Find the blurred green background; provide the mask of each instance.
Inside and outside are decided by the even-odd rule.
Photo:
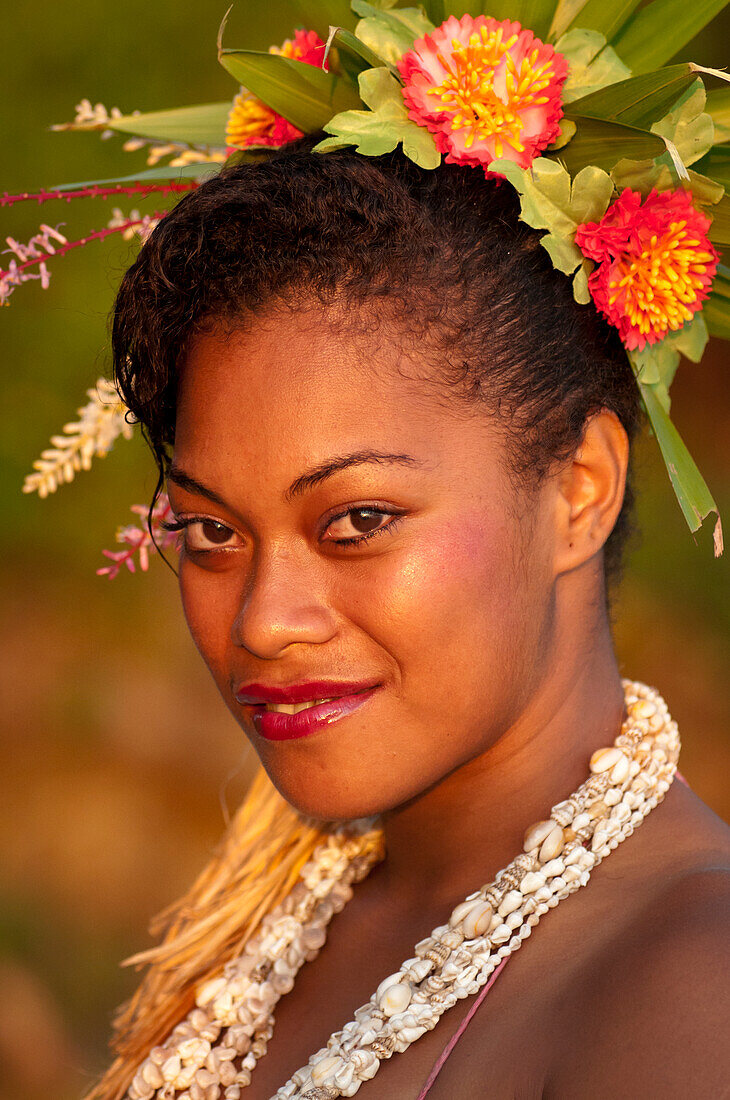
[[[77,1096],[103,1065],[112,1009],[131,992],[136,976],[118,968],[119,959],[147,945],[147,918],[183,891],[207,858],[246,787],[251,762],[239,730],[219,699],[186,632],[173,575],[157,560],[149,576],[124,574],[112,583],[93,574],[131,504],[148,500],[154,484],[152,464],[140,440],[120,443],[109,457],[44,502],[19,490],[33,460],[85,400],[84,391],[109,369],[107,316],[117,281],[134,254],[134,246],[114,238],[54,261],[50,290],[31,283],[18,289],[0,318],[3,377],[0,436],[2,463],[2,645],[4,794],[0,804],[4,859],[0,904],[0,984],[5,1008],[0,1017],[0,1100],[60,1100]],[[215,37],[226,3],[204,0],[188,10],[171,0],[128,0],[119,6],[79,0],[73,5],[7,5],[3,15],[2,188],[12,193],[68,181],[101,178],[144,168],[144,153],[124,154],[120,138],[101,143],[96,134],[51,134],[49,124],[69,120],[82,96],[128,112],[225,99],[237,90],[215,58]],[[651,440],[642,442],[636,458],[642,537],[634,546],[615,610],[615,634],[624,671],[660,687],[679,723],[684,743],[682,771],[717,813],[730,817],[727,775],[730,716],[726,687],[730,638],[730,565],[713,559],[709,531],[690,537]],[[715,345],[700,366],[684,363],[673,389],[675,420],[730,522],[729,388],[725,347]],[[155,208],[136,201],[24,204],[0,211],[1,235],[27,241],[41,221],[58,224],[71,240],[105,224],[113,206]],[[275,7],[240,0],[229,21],[228,43],[266,46],[282,37],[272,18]],[[730,22],[723,16],[681,56],[707,65],[722,66]]]

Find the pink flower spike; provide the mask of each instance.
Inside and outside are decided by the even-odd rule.
[[[482,166],[489,176],[488,166],[494,159],[510,159],[525,169],[557,137],[562,110],[562,88],[568,74],[567,59],[518,23],[466,15],[459,20],[453,15],[431,34],[418,39],[397,65],[404,81],[403,95],[411,119],[434,134],[436,143],[448,162]]]
[[[150,555],[159,549],[178,548],[179,532],[168,530],[160,525],[174,517],[166,494],[161,494],[156,503],[152,515],[152,530],[154,538],[150,534],[147,524],[148,509],[141,505],[133,505],[130,510],[141,518],[139,525],[132,524],[119,527],[117,531],[117,542],[124,545],[126,549],[118,551],[102,550],[102,554],[114,563],[110,566],[102,567],[96,571],[97,575],[104,576],[114,580],[124,565],[132,573],[136,573],[135,555],[137,555],[141,571],[146,572],[149,568]]]

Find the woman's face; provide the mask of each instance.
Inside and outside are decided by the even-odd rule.
[[[194,343],[182,371],[169,493],[176,516],[186,524],[179,582],[188,625],[224,699],[283,796],[301,811],[316,817],[345,819],[382,812],[412,798],[491,746],[523,710],[548,661],[554,622],[554,534],[549,491],[534,493],[527,504],[508,477],[504,444],[488,415],[447,401],[424,367],[385,340],[379,348],[354,337],[334,336],[321,313],[280,312],[239,333],[203,335]],[[263,708],[245,700],[247,684],[271,689],[333,680],[375,687],[353,703],[323,709],[305,734],[286,717],[256,718]],[[314,687],[307,698],[328,694]]]

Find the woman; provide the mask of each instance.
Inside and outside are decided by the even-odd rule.
[[[312,153],[306,138],[254,165],[233,166],[185,197],[154,231],[122,283],[114,318],[114,349],[119,389],[153,445],[182,540],[179,583],[189,629],[226,703],[266,769],[233,826],[227,846],[169,921],[167,940],[122,1023],[121,1056],[95,1096],[239,1097],[354,1095],[385,1098],[719,1096],[729,1072],[715,1038],[727,998],[721,965],[730,882],[728,830],[688,789],[674,782],[663,803],[577,894],[563,857],[612,812],[608,774],[626,784],[629,764],[597,752],[635,723],[669,737],[660,702],[621,681],[610,633],[606,586],[616,574],[630,512],[629,453],[640,419],[637,387],[618,336],[593,307],[581,306],[524,222],[513,189],[465,166],[418,167],[399,154],[367,159],[350,152]],[[359,1028],[360,1068],[327,1062],[329,1040],[374,993],[387,1018],[399,1018],[403,960],[424,961],[416,945],[438,928],[467,945],[486,931],[536,925],[540,911],[509,909],[550,874],[560,874],[564,901],[523,951],[492,956],[489,995],[473,1014],[474,997],[459,992],[437,1019],[383,1045]],[[220,973],[269,910],[286,898],[317,842],[351,824],[350,877],[363,882],[329,894],[302,950],[310,961],[297,977],[254,951],[244,981],[235,965]],[[235,1001],[252,976],[275,990],[275,1025],[240,1030]],[[550,811],[587,780],[589,760],[607,798],[563,830]],[[517,877],[478,909],[454,909],[522,853],[525,828],[545,821],[526,838]],[[314,859],[294,900],[316,893],[322,865]],[[410,969],[414,987],[439,969],[441,958]],[[292,1079],[317,1051],[319,1071]]]

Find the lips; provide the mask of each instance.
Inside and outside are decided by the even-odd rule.
[[[265,688],[260,685],[246,685],[246,691],[240,689],[236,693],[236,699],[250,710],[254,727],[259,734],[268,740],[287,740],[301,738],[336,722],[364,706],[381,685],[347,684],[319,681],[303,685],[294,685],[284,689]],[[269,696],[266,702],[306,702],[316,698],[322,699],[327,691],[332,693],[349,689],[348,693],[308,707],[294,714],[290,714],[267,710],[264,702],[250,702],[249,700],[261,698],[264,693]],[[270,698],[274,694],[290,696],[284,700]],[[290,699],[293,694],[300,695],[297,700]],[[306,686],[308,696],[302,698]]]
[[[285,686],[278,686],[250,683],[240,685],[234,693],[239,703],[257,705],[268,703],[291,704],[310,702],[317,699],[333,699],[357,694],[377,685],[372,680],[356,682],[318,680]]]

